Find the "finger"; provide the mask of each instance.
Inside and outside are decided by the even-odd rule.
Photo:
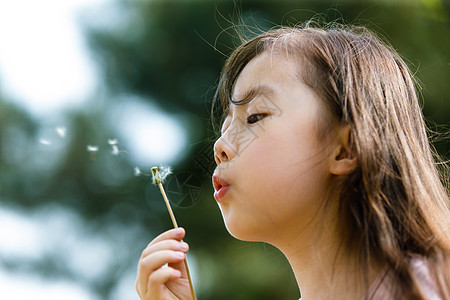
[[[184,228],[179,227],[179,228],[172,229],[164,232],[151,241],[148,246],[152,245],[161,241],[166,240],[172,239],[180,241],[184,238],[185,234],[185,232]]]
[[[170,267],[166,267],[157,270],[151,274],[148,280],[147,290],[148,294],[152,295],[156,299],[158,299],[161,295],[163,285],[167,282],[171,280],[177,279],[181,277],[181,272],[178,270],[174,269]]]
[[[185,259],[184,261],[177,263],[169,263],[168,266],[178,270],[181,272],[181,278],[187,278],[186,264]]]
[[[156,297],[157,298],[156,294],[161,292],[157,290],[160,289],[165,282],[176,279],[180,278],[181,274],[179,270],[174,269],[170,267],[162,268],[154,272],[150,277],[147,286],[142,287],[137,279],[136,284],[136,290],[141,299],[144,299],[144,297],[147,293]]]
[[[148,280],[152,273],[156,271],[166,264],[174,264],[178,263],[183,262],[185,258],[185,253],[178,251],[164,250],[151,254],[144,258],[140,260],[138,268],[138,275],[139,285],[141,289],[145,289],[146,289]],[[143,292],[145,295],[146,291],[144,290]]]
[[[152,253],[153,253],[164,250],[169,250],[185,252],[185,253],[189,250],[189,246],[186,242],[182,241],[172,240],[162,240],[162,241],[150,245],[142,252],[141,259],[144,258]]]

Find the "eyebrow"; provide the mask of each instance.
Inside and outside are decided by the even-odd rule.
[[[262,95],[267,96],[271,96],[275,94],[275,92],[272,88],[267,85],[262,84],[264,85],[257,85],[257,86],[250,89],[241,95],[237,98],[239,100],[233,100],[230,92],[229,99],[229,104],[239,105],[243,105],[244,106],[249,104],[252,100],[258,96]],[[231,111],[230,107],[232,105],[228,105],[224,115],[225,117],[222,124],[221,131],[222,132],[226,120],[230,117]]]
[[[276,93],[274,91],[273,89],[266,85],[259,85],[257,86],[252,88],[237,97],[237,100],[233,99],[232,98],[230,93],[229,98],[229,102],[236,105],[243,105],[247,104],[252,101],[256,97],[261,95],[270,96]]]

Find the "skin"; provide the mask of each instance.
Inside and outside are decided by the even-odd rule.
[[[322,101],[312,89],[301,82],[299,63],[274,52],[270,54],[264,53],[251,60],[242,71],[234,86],[232,98],[237,100],[251,96],[252,100],[247,105],[231,105],[229,114],[223,125],[221,137],[216,141],[214,148],[217,167],[214,174],[227,182],[229,186],[228,193],[218,202],[228,231],[235,237],[242,240],[267,242],[279,248],[285,255],[293,268],[303,299],[359,299],[363,296],[362,281],[357,264],[349,253],[340,245],[346,229],[338,227],[338,195],[329,190],[333,177],[347,175],[356,168],[357,162],[349,144],[349,127],[337,125],[324,137],[319,137],[318,130],[321,120],[328,117]],[[167,233],[154,240],[144,252],[139,265],[138,281],[143,299],[189,299],[189,288],[176,271],[181,265],[171,265],[174,269],[165,270],[160,267],[165,263],[181,262],[182,257],[175,261],[173,256],[182,237],[175,238]],[[375,266],[369,266],[369,281],[373,281],[381,269]],[[324,214],[321,210],[326,199],[330,204]],[[169,298],[175,291],[176,298]]]
[[[139,295],[142,300],[167,299],[192,299],[190,291],[189,283],[183,261],[189,248],[188,244],[182,241],[185,235],[185,231],[182,227],[166,231],[154,239],[143,251],[138,266],[138,272],[136,282],[136,289]],[[167,267],[162,267],[167,263]]]
[[[220,206],[226,225],[230,233],[238,239],[256,241],[264,241],[276,244],[277,240],[297,233],[299,228],[305,228],[322,204],[317,199],[324,197],[323,193],[330,176],[327,172],[327,155],[330,149],[318,140],[316,132],[317,120],[322,110],[322,106],[315,93],[304,85],[298,78],[296,69],[293,64],[276,56],[262,55],[251,61],[243,70],[235,84],[233,99],[242,99],[251,89],[265,89],[256,95],[248,105],[232,105],[222,128],[222,135],[215,145],[216,161],[218,165],[215,174],[227,181],[230,187],[229,191]],[[254,122],[247,117],[261,114],[260,121]],[[278,107],[278,112],[266,108]],[[251,140],[247,144],[241,141]]]

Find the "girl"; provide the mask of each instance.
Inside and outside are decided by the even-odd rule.
[[[317,28],[275,28],[244,43],[234,51],[225,64],[215,98],[223,104],[225,115],[221,135],[213,147],[217,166],[213,176],[214,196],[218,203],[228,230],[236,238],[249,241],[264,241],[277,247],[285,254],[293,269],[303,299],[450,299],[450,218],[448,193],[440,179],[427,138],[426,130],[412,77],[406,65],[396,53],[364,28],[315,29]],[[182,229],[168,231],[155,238],[143,252],[139,263],[136,287],[141,299],[190,299],[189,288],[182,262],[189,246],[181,240],[185,233]]]

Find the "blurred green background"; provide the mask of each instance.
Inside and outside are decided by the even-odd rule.
[[[150,167],[161,163],[171,165],[174,171],[166,185],[179,224],[187,229],[186,241],[191,245],[189,258],[198,299],[298,299],[299,295],[292,272],[283,255],[270,245],[237,241],[226,232],[219,210],[212,196],[211,177],[215,164],[211,153],[215,135],[210,118],[211,101],[222,64],[237,44],[235,25],[243,23],[266,30],[278,24],[290,25],[301,24],[312,18],[367,26],[388,41],[406,60],[420,82],[424,113],[432,130],[444,132],[450,121],[450,2],[446,0],[408,0],[275,1],[125,0],[81,1],[75,21],[91,67],[95,70],[89,92],[62,97],[53,109],[44,109],[45,98],[14,91],[28,88],[20,79],[29,77],[51,91],[77,79],[76,65],[56,74],[56,80],[42,81],[41,74],[61,63],[56,57],[34,67],[26,61],[40,59],[39,47],[43,42],[56,49],[63,40],[41,40],[32,29],[46,22],[44,11],[58,9],[60,1],[42,1],[29,7],[31,1],[15,1],[15,9],[8,12],[8,0],[0,6],[4,15],[14,19],[13,24],[0,23],[0,49],[13,49],[24,64],[15,90],[10,87],[10,76],[2,67],[2,58],[6,52],[0,54],[0,299],[24,299],[31,295],[36,299],[138,299],[134,289],[134,278],[140,253],[151,239],[172,225],[158,189],[143,174],[135,176],[135,167],[149,173]],[[450,145],[446,139],[438,137],[434,143],[442,156],[448,156]],[[110,139],[118,139],[119,155],[114,154]],[[87,145],[99,147],[97,151],[87,152]],[[47,28],[58,29],[58,19]],[[29,41],[23,48],[18,41]],[[3,67],[12,60],[4,59]]]

